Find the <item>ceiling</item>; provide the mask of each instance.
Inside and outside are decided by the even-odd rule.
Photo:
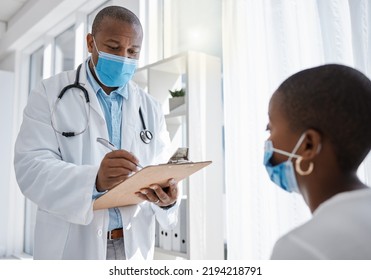
[[[29,1],[30,0],[1,0],[0,3],[0,22],[8,22],[12,17],[25,3]]]

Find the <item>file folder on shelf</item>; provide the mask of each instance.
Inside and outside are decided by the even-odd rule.
[[[164,250],[171,250],[171,230],[167,230],[163,228],[160,225],[159,230],[159,247]]]
[[[207,166],[212,163],[211,161],[195,162],[182,162],[180,163],[171,163],[149,166],[146,167],[137,172],[114,188],[110,190],[95,200],[93,209],[96,210],[137,204],[143,201],[134,193],[142,189],[148,187],[153,184],[157,184],[165,187],[169,179],[173,178],[178,182],[188,177],[194,173]]]
[[[186,212],[187,206],[187,201],[184,197],[181,201],[179,208],[178,217],[178,222],[176,226],[172,231],[171,242],[172,251],[180,252],[185,253],[187,252],[187,210]]]
[[[160,234],[160,226],[158,222],[156,220],[155,225],[155,247],[159,247],[160,244],[159,240],[160,240],[159,232]]]

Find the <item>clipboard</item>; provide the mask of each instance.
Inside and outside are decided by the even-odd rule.
[[[165,185],[169,179],[173,178],[178,182],[189,176],[212,163],[212,161],[205,161],[201,162],[189,162],[171,163],[149,166],[145,167],[115,187],[104,194],[94,201],[93,210],[97,210],[132,205],[137,204],[144,201],[134,194],[141,189],[149,186],[153,184]]]

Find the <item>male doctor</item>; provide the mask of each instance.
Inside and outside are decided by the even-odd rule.
[[[126,179],[134,172],[138,171],[138,165],[146,165],[164,162],[167,158],[166,150],[169,139],[160,105],[150,96],[141,90],[131,79],[135,71],[141,48],[142,38],[142,28],[138,18],[130,11],[122,7],[110,6],[100,11],[94,21],[91,34],[87,34],[87,46],[91,55],[77,71],[64,72],[41,82],[30,94],[28,103],[24,111],[23,122],[15,145],[15,168],[17,180],[23,194],[38,205],[35,230],[34,259],[153,259],[156,218],[162,227],[170,229],[176,225],[179,200],[177,202],[178,190],[176,182],[170,180],[167,188],[163,189],[156,184],[143,189],[137,195],[145,201],[137,205],[93,211],[93,200]],[[108,139],[119,149],[112,152],[96,141],[97,137]],[[146,127],[152,134],[152,139],[142,141],[140,134]],[[83,89],[74,87],[65,91],[61,98],[60,93],[68,85],[74,84],[76,80]]]

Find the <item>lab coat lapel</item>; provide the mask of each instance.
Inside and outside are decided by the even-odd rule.
[[[135,152],[135,141],[139,141],[139,135],[135,135],[136,127],[140,121],[139,113],[139,109],[141,101],[140,95],[138,94],[138,90],[135,85],[129,82],[128,87],[129,87],[128,92],[128,99],[124,99],[122,110],[122,127],[121,148],[131,152]]]
[[[135,154],[136,145],[136,141],[140,141],[139,139],[139,135],[140,134],[136,135],[136,127],[140,121],[139,112],[139,107],[141,103],[141,99],[136,86],[129,82],[128,87],[128,99],[124,99],[122,107],[122,121],[121,144],[121,148],[126,150]],[[138,205],[131,205],[133,206],[120,207],[123,226],[127,231],[131,228],[131,220],[140,209]]]
[[[96,112],[104,121],[105,119],[104,114],[100,105],[97,97],[96,94],[88,81],[87,77],[86,68],[86,61],[82,63],[82,65],[80,75],[80,84],[87,89],[89,96],[90,101],[90,105],[93,110],[92,111]]]

